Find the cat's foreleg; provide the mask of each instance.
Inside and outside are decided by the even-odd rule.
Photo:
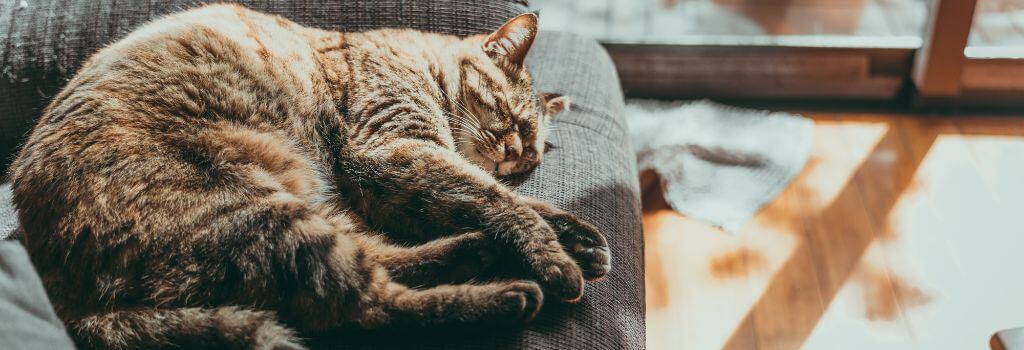
[[[377,198],[370,198],[381,207],[399,208],[439,227],[451,230],[459,229],[480,230],[492,238],[511,246],[525,261],[544,289],[545,293],[569,301],[577,300],[583,293],[583,273],[575,261],[564,250],[555,231],[536,210],[483,170],[467,162],[454,151],[425,140],[403,139],[344,159],[343,169],[358,169],[346,175],[362,188],[374,188]]]

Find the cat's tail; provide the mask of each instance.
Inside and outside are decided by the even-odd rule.
[[[144,308],[112,311],[68,321],[69,332],[79,348],[84,349],[266,349],[303,349],[292,330],[281,325],[273,312],[256,311],[233,307],[197,308],[163,309]]]

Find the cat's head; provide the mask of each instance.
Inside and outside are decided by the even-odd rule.
[[[526,69],[524,61],[537,33],[537,17],[531,12],[514,17],[490,35],[465,38],[467,53],[460,60],[461,82],[452,124],[458,151],[466,158],[482,168],[498,175],[507,175],[528,171],[540,164],[544,154],[551,146],[547,141],[548,127],[553,116],[569,107],[569,97],[551,93],[535,93],[533,86],[533,81]]]

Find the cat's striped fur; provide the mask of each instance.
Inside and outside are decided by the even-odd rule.
[[[176,14],[150,23],[93,56],[49,105],[14,162],[9,174],[26,244],[56,308],[79,346],[87,348],[277,348],[298,347],[293,330],[316,331],[340,327],[425,326],[464,322],[529,320],[539,309],[544,295],[572,302],[582,296],[583,280],[600,278],[611,269],[606,239],[592,226],[542,202],[514,194],[492,176],[531,170],[543,157],[547,118],[568,105],[563,96],[535,93],[522,61],[536,34],[536,16],[520,15],[490,35],[465,38],[394,29],[352,34],[322,31],[231,5],[215,5]],[[403,284],[415,279],[437,279],[459,266],[478,264],[480,249],[509,250],[530,272],[524,280],[411,288]],[[414,247],[388,243],[397,237],[416,237],[428,242]]]

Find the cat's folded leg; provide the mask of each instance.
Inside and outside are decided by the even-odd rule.
[[[390,272],[393,279],[407,285],[435,285],[449,283],[462,283],[483,277],[485,272],[491,269],[501,254],[495,241],[481,232],[470,232],[436,239],[423,244],[411,246],[398,246],[390,244],[381,236],[375,235],[362,237],[365,243],[379,247],[374,249],[375,260],[381,264]]]
[[[362,188],[372,188],[376,191],[349,191],[362,193],[360,200],[376,202],[375,208],[405,208],[404,214],[418,216],[419,220],[446,230],[479,230],[499,241],[512,247],[525,261],[547,294],[568,301],[578,300],[583,294],[583,274],[575,260],[565,252],[556,233],[540,214],[492,176],[464,159],[454,151],[429,141],[410,139],[402,139],[364,153],[352,155],[344,160],[343,169],[359,169],[344,175]]]
[[[459,254],[477,254],[472,248],[485,249],[490,240],[481,233],[467,233],[461,235],[446,237],[416,247],[403,247],[391,245],[371,235],[358,235],[353,237],[362,250],[365,260],[362,264],[369,267],[367,282],[363,285],[356,312],[345,322],[352,322],[364,328],[441,326],[465,324],[498,323],[516,323],[530,321],[537,315],[543,303],[543,293],[538,285],[531,281],[500,281],[485,283],[444,284],[426,288],[410,288],[408,283],[399,282],[391,270],[411,274],[447,274],[443,271],[446,264],[456,263]],[[429,279],[434,276],[420,276]]]

